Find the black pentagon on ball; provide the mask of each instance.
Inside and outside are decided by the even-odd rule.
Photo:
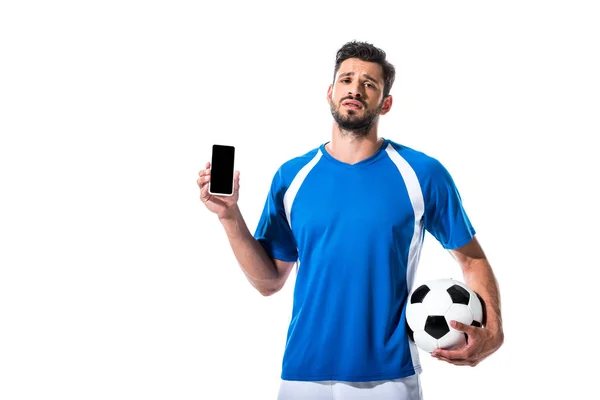
[[[425,325],[424,330],[431,336],[436,339],[439,339],[448,333],[450,329],[449,329],[448,325],[444,316],[428,316]]]
[[[461,304],[468,305],[469,303],[470,296],[469,292],[460,286],[456,284],[447,289],[448,294],[450,295],[453,303],[457,304]]]
[[[423,300],[426,295],[430,290],[430,288],[426,285],[422,285],[414,291],[411,297],[410,302],[413,303],[422,303]]]

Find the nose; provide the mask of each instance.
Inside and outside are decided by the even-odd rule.
[[[358,98],[362,98],[363,95],[362,94],[360,89],[361,85],[359,84],[357,84],[350,88],[349,87],[348,95]]]

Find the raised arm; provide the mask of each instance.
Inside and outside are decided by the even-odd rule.
[[[208,184],[210,180],[210,163],[206,163],[206,168],[200,171],[197,183],[200,189],[200,199],[207,209],[217,215],[225,230],[231,247],[240,266],[250,282],[262,295],[267,296],[274,294],[282,288],[292,268],[295,263],[270,258],[260,243],[252,235],[248,229],[237,203],[239,198],[239,171],[235,171],[234,182],[234,194],[230,196],[216,196],[208,193]]]

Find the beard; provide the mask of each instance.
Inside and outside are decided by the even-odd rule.
[[[340,106],[335,106],[333,102],[330,103],[331,114],[339,126],[342,131],[347,131],[357,137],[365,137],[368,133],[375,123],[383,107],[383,100],[375,111],[366,111],[362,117],[357,116],[354,110],[349,109],[347,115],[343,115],[340,112]],[[347,99],[346,97],[340,101],[340,103]],[[364,109],[366,110],[364,103],[363,105]]]

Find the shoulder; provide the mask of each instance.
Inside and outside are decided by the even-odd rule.
[[[391,140],[388,140],[389,145],[412,169],[420,180],[426,179],[427,180],[438,177],[444,177],[448,172],[447,170],[440,160],[434,156],[421,150],[416,149]]]
[[[276,171],[274,178],[274,182],[280,186],[289,186],[289,185],[297,174],[304,168],[308,166],[312,163],[316,163],[322,154],[320,145],[302,154],[287,160],[280,165]]]

